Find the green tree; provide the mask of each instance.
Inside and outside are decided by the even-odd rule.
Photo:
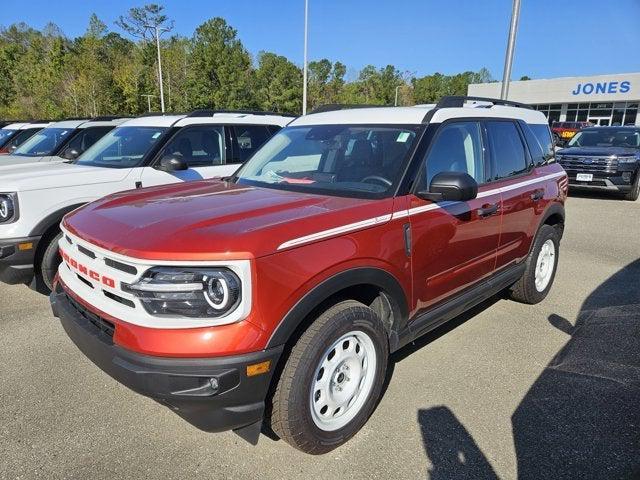
[[[322,60],[310,62],[308,66],[308,107],[312,110],[321,105],[339,103],[342,101],[342,91],[345,84],[344,77],[346,73],[346,66],[339,62],[332,63],[329,59],[320,59]]]
[[[213,18],[204,23],[197,28],[192,40],[192,49],[190,75],[188,86],[189,101],[194,108],[206,108],[233,109],[255,107],[257,103],[251,88],[253,71],[251,57],[237,37],[237,32],[221,18]]]
[[[302,89],[302,71],[286,58],[269,52],[260,52],[258,56],[258,67],[255,72],[255,86],[254,91],[258,108],[265,110],[286,113],[300,113],[302,109],[301,93]]]
[[[131,8],[125,16],[120,15],[115,24],[133,37],[139,38],[147,42],[151,41],[155,41],[155,27],[161,27],[170,30],[173,28],[173,21],[169,21],[167,16],[163,13],[165,7],[157,4],[147,4],[143,6]]]
[[[62,76],[64,69],[65,55],[69,44],[55,25],[49,23],[42,32],[31,31],[27,33],[28,41],[24,53],[11,72],[14,95],[9,111],[16,116],[26,118],[43,117],[55,119],[64,116],[63,99],[58,95],[61,85]]]
[[[343,95],[344,103],[353,104],[366,104],[393,105],[395,100],[395,91],[396,87],[401,86],[405,83],[403,76],[395,67],[391,65],[378,69],[372,65],[368,65],[361,70],[356,81],[345,86]]]
[[[166,103],[168,111],[175,111],[182,112],[190,109],[190,100],[188,94],[188,86],[191,76],[191,42],[187,39],[177,36],[173,36],[168,40],[162,42],[163,61],[163,71]]]

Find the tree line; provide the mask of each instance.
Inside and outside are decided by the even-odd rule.
[[[212,18],[199,25],[191,37],[172,34],[173,25],[160,5],[149,4],[142,7],[132,8],[115,22],[124,34],[112,31],[94,14],[90,17],[86,31],[82,36],[70,39],[53,23],[39,31],[23,23],[0,27],[0,118],[11,119],[90,117],[109,114],[137,115],[148,111],[148,95],[151,95],[153,110],[159,110],[159,87],[154,26],[169,31],[161,41],[163,80],[166,109],[170,112],[184,112],[200,108],[229,109],[256,109],[299,114],[302,110],[302,68],[283,56],[263,51],[254,58],[243,45],[234,29],[222,18]],[[434,102],[443,95],[466,94],[468,83],[493,81],[487,69],[453,75],[435,74],[419,77],[390,65],[380,68],[368,65],[347,81],[347,66],[339,61],[322,59],[309,62],[308,109],[329,103],[393,105],[398,95],[398,105],[408,105]]]

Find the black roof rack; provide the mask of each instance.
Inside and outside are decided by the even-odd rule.
[[[532,109],[530,105],[512,101],[492,98],[472,96],[445,96],[440,99],[436,105],[436,108],[451,108],[464,106],[464,103],[468,101],[478,101],[491,103],[494,105],[513,106],[514,107]]]
[[[501,105],[529,109],[533,108],[529,105],[512,101],[492,98],[472,96],[445,96],[440,99],[432,110],[429,110],[423,119],[422,123],[429,123],[433,117],[437,110],[444,108],[456,108],[463,107],[465,102],[470,101],[475,101],[491,103],[493,105],[487,105],[487,109],[495,105]]]
[[[164,112],[155,112],[151,111],[153,112],[148,112],[142,113],[133,118],[147,117],[152,116],[167,116],[172,115],[170,116],[177,115],[185,115],[184,113]]]
[[[327,112],[336,111],[347,109],[372,108],[379,108],[390,107],[386,105],[358,104],[325,104],[327,105],[322,105],[316,108],[308,114],[314,114]]]
[[[123,115],[124,116],[116,115],[105,115],[103,116],[99,116],[88,119],[88,121],[110,121],[123,118],[131,118],[131,117]]]
[[[261,116],[271,115],[280,116],[295,117],[297,116],[293,114],[283,113],[278,113],[269,111],[249,110],[228,110],[206,109],[199,109],[193,111],[186,116],[189,117],[207,117],[212,116],[219,113],[228,114],[235,114],[258,115],[263,115]]]

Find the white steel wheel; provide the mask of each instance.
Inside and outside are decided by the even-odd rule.
[[[330,346],[321,357],[320,362],[315,371],[310,392],[310,408],[313,421],[318,428],[324,431],[334,431],[342,428],[355,418],[365,404],[372,390],[376,374],[377,358],[376,350],[373,342],[369,335],[361,331],[351,331],[343,335]]]
[[[549,284],[553,276],[555,265],[555,259],[556,251],[555,244],[552,239],[547,239],[542,246],[536,262],[535,273],[535,287],[538,292],[543,292]]]

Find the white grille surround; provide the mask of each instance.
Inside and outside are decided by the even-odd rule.
[[[113,317],[124,322],[149,328],[166,329],[198,328],[225,325],[238,322],[247,318],[251,310],[252,300],[251,269],[250,260],[198,261],[159,261],[142,260],[118,254],[96,246],[77,237],[61,226],[63,234],[59,246],[63,259],[58,271],[60,278],[67,287],[88,304]],[[241,281],[241,298],[237,307],[230,313],[222,317],[195,318],[182,316],[152,315],[147,312],[138,298],[122,290],[121,283],[131,284],[139,280],[148,269],[161,266],[210,268],[225,267],[234,272]],[[135,268],[137,273],[133,274],[106,264],[105,260],[115,261],[125,266]],[[128,305],[118,301],[117,297],[124,299]]]

